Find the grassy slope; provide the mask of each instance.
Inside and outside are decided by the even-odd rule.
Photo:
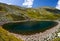
[[[54,41],[60,41],[60,38],[56,38],[54,39],[52,40]]]
[[[59,16],[60,18],[60,10],[53,8],[48,7],[42,8],[25,8],[12,5],[2,4],[0,2],[0,9],[1,7],[0,12],[0,21],[15,21],[25,20],[29,19],[27,20],[34,19],[45,20],[45,19],[49,20],[53,20],[60,19]],[[5,20],[3,20],[3,19],[4,19]]]
[[[24,41],[20,39],[18,39],[12,35],[8,34],[10,33],[5,30],[0,26],[0,41]]]
[[[49,20],[55,20],[60,19],[60,10],[53,8],[46,7],[44,8],[24,8],[16,6],[4,4],[2,3],[0,3],[0,22],[3,21],[16,21],[25,20],[29,19],[27,20],[33,19],[46,20],[44,19]],[[11,35],[8,35],[8,32],[1,27],[0,28],[0,41],[10,41],[8,40],[12,41],[21,41],[17,39],[13,36]],[[17,40],[15,40],[15,39],[16,39]]]

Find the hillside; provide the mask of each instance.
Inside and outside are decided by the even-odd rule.
[[[3,3],[0,3],[0,22],[4,22],[13,21],[18,21],[29,20],[27,21],[32,20],[60,20],[60,10],[59,10],[55,8],[46,7],[38,8],[26,8],[12,5],[8,5]],[[12,35],[8,35],[9,32],[8,32],[1,27],[0,28],[0,41],[21,41],[23,40],[19,40]]]
[[[33,20],[31,19],[36,20],[37,19],[42,20],[46,20],[44,19],[50,20],[54,20],[59,19],[60,15],[60,10],[53,8],[47,7],[43,8],[45,7],[39,8],[25,8],[17,6],[4,4],[2,3],[0,3],[0,21],[5,21],[3,22],[8,21],[15,21],[28,20]]]
[[[20,39],[18,39],[12,35],[7,31],[5,30],[0,26],[0,41],[23,41]]]

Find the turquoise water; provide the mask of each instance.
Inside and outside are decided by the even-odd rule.
[[[14,23],[8,23],[3,25],[3,28],[11,32],[18,33],[30,33],[41,32],[46,30],[56,25],[58,23],[51,21],[28,21],[26,22]]]

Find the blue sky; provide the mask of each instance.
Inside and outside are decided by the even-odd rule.
[[[22,4],[24,0],[0,0],[0,2],[10,4],[21,6],[22,6]]]
[[[36,7],[48,6],[55,7],[57,4],[58,0],[35,0],[33,6],[35,7],[38,6]]]
[[[40,7],[45,6],[56,7],[56,6],[58,2],[58,0],[0,0],[0,2],[9,4],[10,5],[11,4],[20,6],[31,7]]]

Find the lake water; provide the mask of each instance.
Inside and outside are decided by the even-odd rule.
[[[3,28],[11,32],[21,34],[30,34],[40,32],[42,32],[53,27],[53,26],[57,25],[57,23],[52,21],[28,21],[26,22],[13,23],[8,23],[3,25]]]

